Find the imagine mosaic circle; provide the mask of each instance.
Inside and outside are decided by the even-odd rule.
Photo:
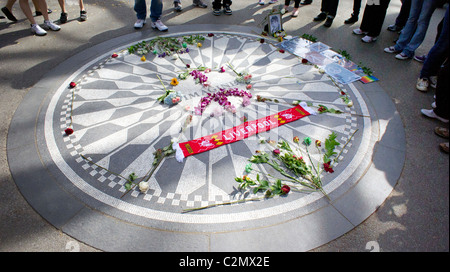
[[[258,36],[239,34],[216,34],[212,36],[200,33],[205,39],[200,47],[189,45],[189,53],[180,54],[178,58],[164,57],[148,53],[144,62],[140,56],[122,50],[112,59],[110,51],[82,67],[68,80],[79,83],[73,90],[62,85],[52,98],[45,117],[45,141],[53,161],[70,182],[85,194],[108,206],[134,216],[171,223],[217,224],[259,220],[293,212],[299,214],[311,212],[311,205],[325,198],[320,192],[292,192],[288,195],[271,199],[217,207],[192,213],[183,213],[184,209],[222,203],[238,199],[253,198],[252,192],[241,193],[234,178],[244,175],[248,160],[256,150],[266,150],[268,145],[261,144],[260,137],[277,141],[283,139],[292,143],[294,136],[323,140],[332,132],[337,134],[339,158],[333,174],[323,174],[323,188],[329,194],[347,182],[356,182],[357,177],[350,178],[357,170],[370,145],[371,124],[369,110],[357,88],[352,84],[339,87],[325,74],[312,65],[306,65],[296,56],[280,50],[270,42],[261,43]],[[167,146],[174,137],[180,137],[180,141],[188,141],[239,125],[244,119],[253,120],[290,108],[296,100],[306,101],[314,108],[324,105],[340,110],[342,114],[327,113],[312,115],[253,137],[185,158],[181,164],[171,157],[165,159],[151,175],[149,191],[142,193],[136,185],[130,192],[126,188],[127,178],[133,172],[140,179],[148,176],[151,171],[154,151]],[[230,99],[237,109],[235,114],[225,111],[216,117],[213,110],[219,107],[212,103],[202,115],[195,115],[191,111],[205,94],[224,88],[237,88],[246,91],[246,84],[237,82],[236,75],[226,64],[231,64],[237,71],[246,71],[252,75],[251,104],[243,108],[241,98]],[[190,78],[180,80],[178,86],[169,86],[170,81],[186,69],[186,62],[192,67],[210,67],[212,72],[206,74],[212,86],[205,87]],[[162,104],[156,99],[166,92],[161,82],[182,95],[182,102],[173,106]],[[340,88],[344,88],[353,103],[352,108],[342,101]],[[193,118],[187,130],[180,134],[184,121],[191,113]],[[312,150],[312,158],[315,164],[320,161],[321,154]],[[277,101],[256,102],[257,95]],[[68,136],[63,132],[70,125],[75,132]],[[261,172],[270,173],[271,169],[255,165]],[[226,72],[219,72],[220,67],[224,67]]]

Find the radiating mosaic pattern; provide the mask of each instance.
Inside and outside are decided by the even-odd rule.
[[[342,100],[340,90],[326,74],[322,74],[314,66],[302,63],[299,58],[288,53],[282,53],[273,43],[261,43],[254,35],[216,34],[211,37],[204,33],[205,40],[201,47],[189,46],[190,51],[175,58],[148,54],[145,62],[139,56],[120,49],[115,59],[109,54],[78,71],[72,80],[78,83],[75,89],[60,88],[53,99],[55,107],[47,115],[53,123],[53,136],[47,139],[52,154],[61,153],[67,165],[83,179],[67,174],[68,178],[77,181],[77,186],[98,200],[116,207],[126,204],[122,210],[146,217],[152,218],[153,214],[146,211],[162,211],[166,215],[175,214],[174,222],[186,215],[181,214],[182,209],[222,203],[231,200],[254,197],[252,193],[243,194],[237,190],[238,185],[233,178],[245,174],[245,166],[255,150],[269,150],[267,145],[260,142],[260,138],[277,141],[283,139],[292,143],[294,136],[323,140],[332,132],[338,135],[337,140],[342,144],[336,149],[341,156],[333,174],[323,175],[324,188],[330,192],[341,185],[355,170],[368,145],[365,139],[371,124],[363,117],[369,114],[362,98],[354,86],[341,86],[353,102],[353,107],[348,107]],[[154,150],[167,146],[173,138],[179,137],[180,142],[191,140],[239,125],[245,120],[254,120],[292,107],[292,102],[299,100],[307,102],[315,109],[322,105],[340,110],[342,114],[322,114],[312,115],[265,133],[197,155],[188,157],[181,164],[171,157],[165,158],[149,179],[151,188],[145,193],[140,192],[137,185],[128,193],[125,188],[126,179],[133,172],[138,178],[135,183],[146,178],[151,170]],[[219,105],[211,104],[206,112],[199,117],[188,110],[196,107],[202,95],[224,88],[237,88],[246,90],[246,85],[236,82],[236,75],[226,64],[230,64],[238,71],[246,71],[253,76],[251,92],[253,96],[251,104],[243,108],[240,98],[230,99],[237,108],[237,113],[225,112],[219,116],[211,115]],[[293,193],[274,202],[267,201],[249,202],[239,207],[240,211],[250,213],[280,205],[279,210],[293,200],[301,209],[302,198],[310,197],[311,193]],[[183,80],[176,86],[169,86],[170,81],[186,69],[186,63],[193,67],[207,67],[213,70],[207,74],[212,86],[208,88],[196,83],[190,78]],[[182,96],[182,103],[170,107],[155,100],[165,92],[160,78],[166,87],[178,91]],[[189,114],[193,114],[193,121],[184,133],[180,133],[184,121]],[[321,154],[311,148],[311,154],[315,165],[320,160]],[[257,95],[278,101],[256,102]],[[63,130],[71,125],[75,132],[67,137]],[[272,169],[255,166],[262,172],[273,173]],[[209,211],[213,214],[221,214],[224,209]],[[341,150],[356,130],[355,137]],[[319,193],[314,193],[315,199],[323,198]],[[226,71],[219,74],[219,67],[224,67]],[[215,223],[215,218],[203,222]],[[156,218],[165,220],[166,216]]]

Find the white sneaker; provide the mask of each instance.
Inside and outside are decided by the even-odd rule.
[[[265,3],[265,1],[263,0],[259,0],[259,4],[258,2],[259,5],[264,5]]]
[[[395,46],[391,46],[386,48],[385,47],[384,52],[389,53],[398,53],[401,51],[397,51],[395,48]]]
[[[435,100],[431,105],[434,110],[437,106]]]
[[[366,43],[371,43],[376,41],[377,39],[377,37],[372,37],[367,35],[365,36],[361,39],[361,40]]]
[[[436,115],[433,109],[428,110],[424,109],[423,110],[422,108],[421,113],[424,115],[430,118],[438,119],[438,120],[442,122],[447,123],[449,122],[449,120],[438,116],[439,115]]]
[[[35,25],[31,25],[31,29],[32,33],[36,34],[38,36],[44,36],[48,33],[45,30],[41,28],[38,24],[33,24]]]
[[[62,28],[51,21],[44,21],[45,26],[51,30],[54,31],[58,31]]]
[[[157,22],[152,22],[151,26],[152,26],[153,29],[158,29],[160,31],[167,31],[168,29],[168,27],[163,24],[160,20],[155,21]]]
[[[429,83],[428,79],[424,78],[420,78],[417,80],[416,89],[422,92],[426,92],[428,91]]]
[[[146,24],[146,20],[144,19],[139,19],[135,22],[134,27],[135,29],[139,29],[144,28],[142,27]]]
[[[359,28],[355,29],[353,31],[354,34],[359,35],[365,35],[369,32],[365,32],[363,31]]]

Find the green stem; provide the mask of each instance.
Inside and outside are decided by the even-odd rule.
[[[356,129],[352,134],[349,139],[348,139],[343,147],[339,153],[331,163],[330,161],[330,168],[333,162],[337,162],[340,156],[345,148],[348,144],[359,129]]]
[[[271,198],[274,196],[265,196],[261,197],[248,199],[243,199],[235,201],[221,203],[208,205],[206,206],[196,208],[186,209],[185,209],[181,212],[184,213],[201,210],[219,206],[229,205],[241,203],[251,201],[256,201],[261,200],[267,198]]]

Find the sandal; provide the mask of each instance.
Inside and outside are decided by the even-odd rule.
[[[449,142],[445,142],[447,143],[441,143],[440,146],[441,150],[445,152],[445,153],[449,153]]]
[[[441,137],[446,138],[448,139],[449,137],[449,130],[446,128],[440,127],[436,127],[435,130],[434,130],[437,135]],[[448,143],[447,146],[448,148]]]

